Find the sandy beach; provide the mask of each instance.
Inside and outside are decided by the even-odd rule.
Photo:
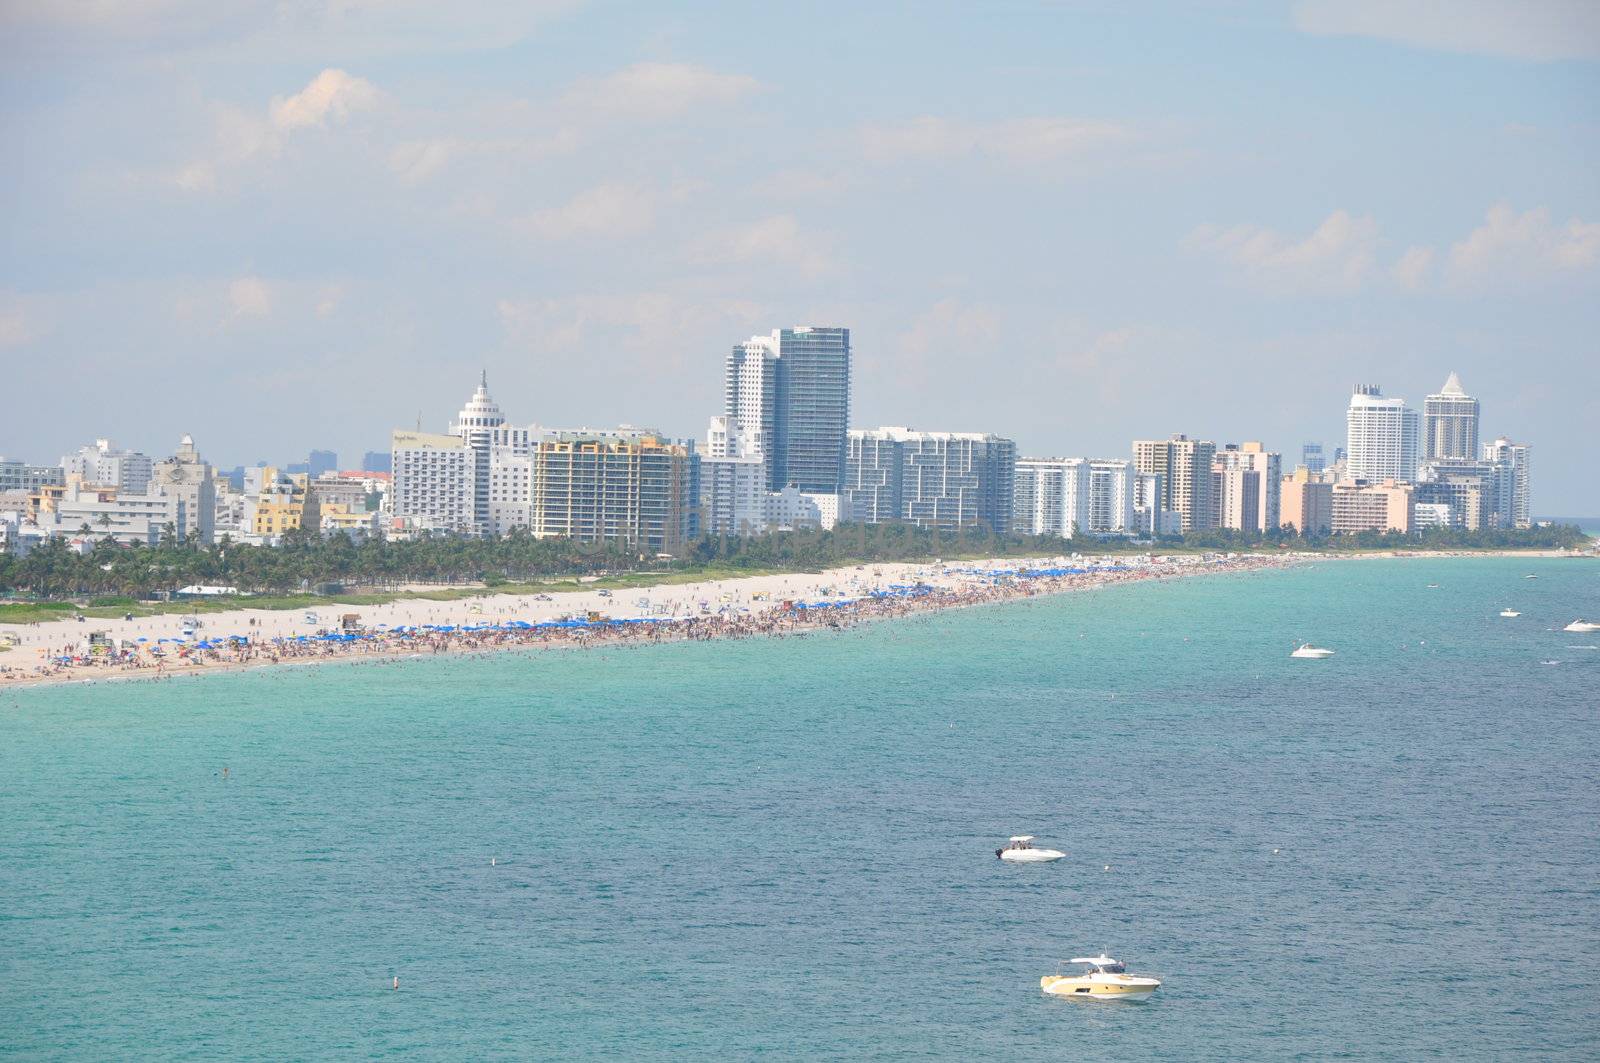
[[[866,620],[1144,580],[1282,566],[1292,559],[1265,555],[1129,557],[1085,556],[925,564],[875,564],[808,573],[768,575],[613,591],[585,590],[536,595],[490,593],[452,601],[409,599],[378,606],[353,607],[331,603],[313,610],[240,609],[188,617],[176,614],[121,620],[58,620],[22,625],[0,624],[0,637],[12,636],[17,643],[0,657],[0,688],[61,682],[164,677],[268,665],[509,648],[772,635],[819,627],[840,627]]]

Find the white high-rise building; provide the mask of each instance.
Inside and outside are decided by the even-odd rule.
[[[110,439],[97,439],[95,443],[63,457],[61,465],[67,478],[76,475],[85,484],[116,487],[125,493],[143,495],[147,489],[153,470],[153,462],[146,454],[118,449]]]
[[[1132,462],[1121,459],[1053,458],[1023,458],[1016,462],[1013,514],[1013,530],[1023,534],[1048,535],[1069,538],[1082,534],[1111,535],[1135,534],[1139,529],[1135,517],[1135,474]]]
[[[1000,535],[1010,531],[1014,506],[1016,449],[1014,441],[989,434],[913,431],[904,427],[885,427],[874,430],[850,429],[844,503],[854,520],[869,523],[900,521],[924,527],[986,527]]]
[[[469,449],[473,464],[473,531],[477,534],[491,534],[490,493],[491,448],[495,442],[496,430],[505,425],[505,419],[499,407],[488,394],[485,371],[477,389],[458,414],[456,420],[450,427],[450,432],[462,438]]]
[[[463,534],[477,534],[480,527],[476,518],[477,458],[475,448],[460,434],[437,434],[398,430],[392,434],[393,484],[391,498],[391,511],[394,517],[414,521],[417,526]]]
[[[1465,392],[1456,373],[1452,371],[1440,391],[1425,398],[1423,414],[1423,457],[1428,460],[1453,460],[1472,461],[1478,457],[1480,408],[1479,401]]]
[[[1489,443],[1483,444],[1482,458],[1495,464],[1493,519],[1499,527],[1531,528],[1530,477],[1529,445],[1516,443],[1505,437],[1500,437]]]
[[[1021,458],[1016,461],[1012,529],[1020,534],[1043,535],[1070,538],[1088,530],[1088,508],[1090,488],[1090,463],[1084,458]]]
[[[707,453],[700,458],[700,499],[702,532],[713,535],[753,535],[766,530],[768,521],[766,465],[760,448],[750,433],[745,432],[737,416],[717,416],[710,419],[707,435]]]
[[[1407,406],[1402,398],[1384,398],[1377,385],[1358,385],[1352,394],[1347,412],[1347,439],[1345,474],[1348,479],[1377,483],[1385,481],[1414,482],[1417,476],[1420,419],[1417,411]]]
[[[1137,534],[1147,538],[1158,536],[1182,534],[1181,513],[1164,507],[1165,488],[1163,474],[1152,472],[1135,472],[1133,482],[1134,525]]]

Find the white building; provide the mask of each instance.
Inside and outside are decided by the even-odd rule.
[[[1132,461],[1120,459],[1050,458],[1023,458],[1016,463],[1012,529],[1022,534],[1047,535],[1069,538],[1082,534],[1105,535],[1133,535],[1140,530],[1135,514],[1135,473]]]
[[[1452,514],[1452,507],[1446,503],[1419,503],[1413,505],[1413,526],[1418,529],[1436,527],[1452,527],[1456,524]]]
[[[846,486],[843,492],[853,519],[867,523],[902,521],[924,527],[987,527],[999,535],[1010,532],[1014,507],[1016,448],[1014,441],[990,434],[913,431],[904,427],[884,427],[874,430],[850,429],[847,438]]]
[[[61,465],[66,477],[76,475],[86,484],[109,486],[134,494],[143,494],[147,489],[153,470],[152,460],[142,453],[118,449],[109,439],[97,439],[95,443],[63,457]]]
[[[514,444],[493,444],[489,449],[488,478],[488,534],[499,538],[515,528],[531,528],[533,524],[534,474],[535,461],[531,450]]]
[[[1496,464],[1493,511],[1495,522],[1501,527],[1527,528],[1532,526],[1530,495],[1530,447],[1526,444],[1516,443],[1505,437],[1500,437],[1482,447],[1482,458]]]
[[[82,534],[94,542],[108,537],[123,545],[155,545],[184,525],[187,516],[185,501],[180,497],[124,492],[112,487],[88,485],[73,478],[48,511],[41,510],[36,521],[43,532],[54,539]]]
[[[1413,483],[1417,477],[1419,429],[1418,411],[1408,407],[1402,398],[1383,398],[1377,385],[1358,385],[1352,395],[1347,412],[1347,439],[1345,474],[1348,479],[1377,483],[1389,480]]]
[[[703,533],[715,535],[751,535],[763,533],[768,528],[768,512],[766,503],[768,470],[758,442],[759,434],[746,432],[737,416],[714,416],[708,424],[706,454],[700,457],[700,487],[701,529]]]
[[[822,513],[812,494],[801,492],[797,487],[789,486],[780,491],[763,493],[764,522],[767,529],[774,531],[788,531],[806,528],[817,528],[822,526]]]
[[[461,434],[436,434],[397,430],[392,435],[393,479],[391,511],[394,518],[410,519],[416,526],[444,530],[460,534],[475,534],[478,529],[476,501],[478,449],[470,446]]]

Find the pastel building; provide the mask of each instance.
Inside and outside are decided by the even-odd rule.
[[[1229,444],[1215,454],[1213,465],[1213,490],[1218,527],[1265,534],[1276,529],[1280,506],[1281,456],[1266,450],[1260,442],[1251,441],[1236,445]]]
[[[1332,532],[1332,481],[1321,473],[1302,466],[1280,480],[1278,526],[1304,536],[1322,536]]]
[[[1363,531],[1394,532],[1408,535],[1414,528],[1414,489],[1412,485],[1392,480],[1371,484],[1347,480],[1331,485],[1330,519],[1332,534],[1351,534]]]
[[[1166,440],[1138,440],[1133,443],[1135,469],[1139,473],[1154,474],[1161,477],[1161,509],[1178,513],[1183,533],[1215,526],[1215,508],[1213,468],[1216,449],[1214,442],[1189,439],[1186,435],[1178,434]]]

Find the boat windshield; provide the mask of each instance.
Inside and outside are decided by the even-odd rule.
[[[1124,964],[1120,963],[1108,963],[1110,964],[1097,965],[1097,969],[1103,973],[1116,974],[1122,974],[1126,973]]]

